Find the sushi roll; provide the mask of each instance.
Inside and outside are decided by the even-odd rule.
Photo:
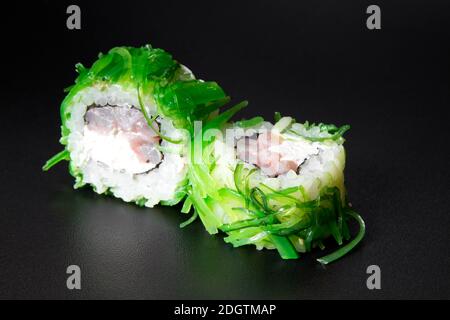
[[[298,123],[291,117],[282,117],[277,113],[275,124],[271,124],[260,117],[225,125],[220,132],[208,134],[209,127],[205,128],[202,139],[204,144],[201,154],[190,166],[190,183],[193,191],[185,201],[184,212],[188,212],[192,205],[209,233],[214,234],[221,231],[228,235],[223,239],[235,247],[246,245],[255,245],[257,249],[276,249],[283,259],[297,259],[300,253],[308,252],[317,247],[324,248],[325,240],[331,237],[342,247],[330,255],[318,260],[326,265],[346,254],[363,238],[365,230],[364,220],[348,205],[344,183],[345,151],[343,135],[350,126],[337,127],[333,125]],[[354,219],[360,224],[360,231],[352,241],[348,224],[350,219]]]
[[[45,172],[59,162],[65,160],[69,161],[69,170],[75,179],[75,189],[89,184],[98,194],[110,194],[127,202],[134,202],[140,206],[152,207],[157,204],[174,205],[184,198],[187,181],[187,158],[191,127],[194,120],[201,120],[208,117],[223,102],[227,101],[226,95],[216,83],[196,80],[190,70],[174,60],[170,54],[160,49],[145,46],[140,48],[124,47],[117,47],[104,54],[100,54],[99,58],[89,69],[78,63],[76,69],[79,74],[73,86],[67,89],[68,94],[62,103],[60,110],[62,122],[60,143],[64,146],[64,150],[49,160],[43,168]],[[210,104],[206,106],[196,94],[199,90],[208,95]]]

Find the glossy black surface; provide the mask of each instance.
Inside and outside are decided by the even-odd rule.
[[[65,26],[67,4],[42,1],[29,6],[11,8],[3,21],[2,87],[0,194],[0,298],[163,298],[202,299],[407,298],[450,298],[450,245],[448,121],[449,94],[448,7],[444,1],[392,3],[380,3],[383,15],[382,30],[371,32],[365,28],[365,2],[353,6],[326,1],[297,4],[285,1],[224,2],[220,4],[185,4],[130,1],[119,6],[108,2],[82,2],[82,31],[68,31]],[[143,209],[109,197],[99,196],[87,188],[75,191],[65,163],[43,174],[40,168],[47,158],[60,150],[58,107],[64,96],[62,89],[71,84],[75,75],[73,65],[81,60],[88,66],[98,53],[116,45],[140,45],[149,42],[166,49],[203,79],[217,81],[238,101],[245,98],[251,102],[241,117],[261,114],[270,119],[276,110],[301,120],[353,125],[346,142],[347,156],[346,182],[352,204],[363,216],[367,224],[367,236],[359,247],[345,258],[325,268],[314,260],[337,247],[330,241],[326,251],[304,255],[297,261],[281,261],[275,252],[259,252],[250,247],[233,249],[218,236],[209,236],[199,221],[184,229],[177,228],[187,217],[179,213],[179,207]],[[69,291],[66,287],[66,267],[72,264],[80,265],[82,272],[82,291]],[[382,272],[382,290],[372,292],[366,288],[366,267],[379,264]]]

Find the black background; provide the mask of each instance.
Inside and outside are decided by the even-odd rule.
[[[42,1],[1,4],[1,104],[0,231],[0,298],[170,298],[193,299],[416,298],[450,298],[449,125],[449,1],[227,1],[216,2],[130,1],[120,2],[105,1],[87,2],[74,1],[82,10],[82,29],[71,31],[66,28],[66,7],[72,3],[61,1]],[[298,261],[281,261],[276,252],[259,252],[250,247],[233,249],[218,236],[210,237],[198,222],[181,231],[177,225],[186,219],[177,208],[142,209],[105,196],[98,196],[88,189],[73,191],[71,178],[64,163],[45,174],[39,170],[47,158],[59,151],[59,105],[64,96],[62,89],[73,83],[75,62],[91,65],[99,52],[118,45],[140,46],[147,43],[168,50],[178,60],[192,69],[199,78],[217,81],[237,101],[248,98],[250,105],[239,117],[248,117],[259,114],[271,119],[275,111],[304,120],[352,125],[346,141],[347,154],[346,182],[351,202],[367,221],[367,236],[358,248],[343,259],[325,268],[313,260],[336,248],[331,241],[326,251],[303,255]],[[66,287],[66,267],[72,264],[80,265],[82,272],[82,291],[69,291]],[[382,30],[369,31],[366,27],[366,7],[377,3],[382,9]],[[366,267],[379,264],[382,272],[382,290],[369,291],[366,286]]]

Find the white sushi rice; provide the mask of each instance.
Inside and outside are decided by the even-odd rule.
[[[187,166],[185,144],[173,144],[163,140],[161,144],[163,156],[162,161],[157,167],[153,166],[149,167],[144,164],[138,164],[134,154],[127,143],[120,141],[120,137],[96,137],[90,130],[86,130],[85,115],[88,107],[94,105],[99,106],[134,107],[140,108],[136,89],[124,87],[118,84],[110,85],[99,83],[77,93],[68,107],[71,111],[70,119],[66,122],[70,132],[67,141],[67,148],[70,153],[72,170],[81,173],[82,179],[81,184],[91,184],[97,193],[103,193],[109,189],[115,197],[120,198],[127,202],[139,200],[143,198],[147,199],[145,206],[152,207],[162,201],[169,201],[173,199],[177,189],[186,178]],[[159,117],[160,132],[165,136],[173,140],[186,139],[185,133],[174,128],[171,121]],[[155,104],[148,96],[143,102],[149,115],[153,115],[157,112]],[[147,172],[138,174],[136,172]]]
[[[299,163],[301,163],[299,173],[291,170],[276,177],[269,177],[260,169],[251,176],[251,187],[255,187],[262,183],[276,190],[280,190],[292,187],[302,186],[310,200],[314,200],[320,195],[320,191],[327,187],[338,187],[344,200],[345,193],[344,180],[345,156],[345,150],[341,142],[337,141],[312,142],[294,134],[282,134],[283,142],[281,145],[271,148],[271,151],[281,153],[281,160],[294,160]],[[267,122],[249,130],[245,130],[235,127],[229,128],[222,139],[217,139],[214,146],[217,159],[217,163],[212,175],[222,184],[233,189],[234,183],[234,170],[238,162],[243,162],[237,157],[236,148],[236,141],[243,137],[248,137],[266,132],[273,129],[273,125]],[[258,168],[254,165],[245,162],[245,166],[249,168]]]

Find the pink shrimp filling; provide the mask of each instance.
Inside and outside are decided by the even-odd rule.
[[[283,142],[281,137],[279,135],[272,133],[262,133],[257,138],[247,137],[240,139],[237,143],[237,152],[238,158],[248,163],[258,166],[268,176],[273,177],[284,174],[291,170],[296,171],[299,166],[295,161],[287,160],[281,160],[281,154],[270,150],[271,147],[279,145]]]
[[[148,163],[159,164],[162,160],[162,154],[157,148],[160,142],[160,138],[157,133],[159,129],[158,125],[155,121],[152,128],[149,127],[141,111],[135,108],[119,107],[106,106],[104,107],[90,107],[86,113],[85,118],[88,129],[103,135],[108,135],[120,133],[125,135],[131,148],[138,159],[143,163]]]

